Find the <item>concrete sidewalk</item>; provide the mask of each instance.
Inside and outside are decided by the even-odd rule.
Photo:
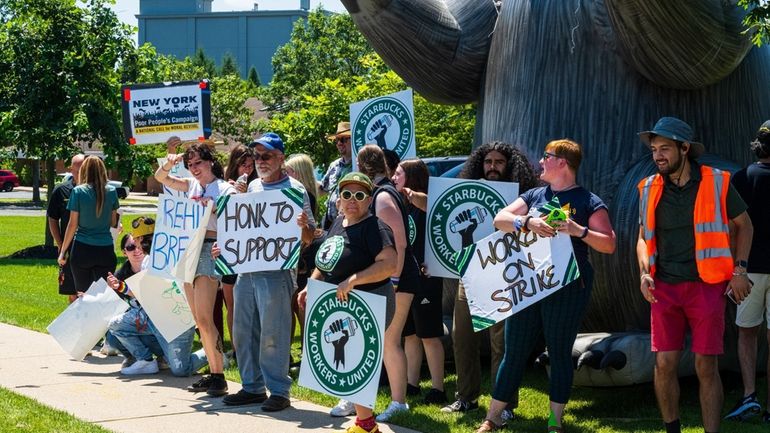
[[[0,386],[113,431],[130,433],[161,432],[207,433],[218,432],[236,433],[241,432],[326,432],[351,425],[352,418],[330,418],[327,408],[292,398],[292,408],[273,414],[266,414],[256,405],[237,407],[223,406],[221,398],[210,398],[203,393],[193,394],[184,390],[195,378],[175,378],[165,371],[155,375],[128,378],[119,374],[121,357],[92,356],[81,362],[71,360],[49,335],[0,323]],[[380,423],[381,432],[411,433],[415,431]],[[240,384],[229,382],[229,389],[232,394],[240,389]]]

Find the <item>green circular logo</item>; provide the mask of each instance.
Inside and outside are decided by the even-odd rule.
[[[350,291],[347,302],[337,300],[335,290],[330,290],[320,296],[307,312],[307,332],[304,338],[305,353],[303,362],[309,362],[313,376],[324,389],[333,394],[346,396],[354,394],[360,391],[375,378],[373,373],[379,366],[382,361],[382,343],[380,339],[380,328],[371,309],[355,291]]]
[[[406,153],[414,139],[414,125],[407,107],[400,100],[390,97],[384,97],[376,100],[366,105],[355,120],[352,132],[354,152],[357,153],[364,145],[374,143],[385,149],[393,150],[402,160],[406,155]]]
[[[465,247],[483,238],[479,234],[478,226],[487,221],[493,219],[496,214],[507,205],[504,198],[497,191],[481,182],[467,181],[451,187],[438,197],[428,216],[429,226],[429,232],[431,237],[430,248],[439,261],[446,269],[459,276],[457,258],[457,253]]]
[[[412,216],[410,214],[408,217],[408,239],[409,245],[414,245],[417,235],[417,229],[416,224]]]
[[[325,240],[318,249],[315,260],[316,264],[320,271],[329,272],[333,270],[340,258],[344,249],[344,239],[342,236],[336,235]]]

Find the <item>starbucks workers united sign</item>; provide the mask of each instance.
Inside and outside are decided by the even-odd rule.
[[[416,157],[414,118],[413,93],[411,88],[403,91],[355,103],[350,105],[350,111],[352,143],[352,151],[355,156],[363,146],[369,144],[377,144],[380,148],[394,151],[401,160]],[[354,156],[353,162],[356,169],[356,160]]]

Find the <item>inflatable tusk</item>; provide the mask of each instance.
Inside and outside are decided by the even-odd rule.
[[[600,368],[603,369],[610,367],[614,368],[615,370],[619,370],[623,368],[627,363],[627,359],[626,355],[622,352],[617,350],[612,350],[605,355],[602,359],[600,364]]]
[[[594,369],[600,369],[600,365],[604,356],[604,352],[599,350],[590,350],[580,355],[577,362],[577,369],[579,369],[584,365],[585,365]]]

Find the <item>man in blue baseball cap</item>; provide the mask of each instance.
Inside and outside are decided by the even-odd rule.
[[[651,305],[651,349],[655,354],[654,388],[667,433],[680,433],[678,368],[687,328],[691,331],[691,350],[695,355],[696,372],[700,383],[700,399],[704,432],[718,432],[724,392],[718,369],[718,355],[723,353],[724,318],[726,293],[731,293],[738,304],[749,294],[751,284],[747,276],[746,263],[751,246],[753,228],[746,210],[746,205],[730,182],[730,173],[698,163],[695,159],[705,152],[704,144],[694,141],[692,128],[682,120],[672,117],[662,117],[653,129],[639,134],[641,140],[649,149],[659,173],[641,180],[638,186],[640,198],[640,230],[636,248],[640,272],[640,289],[643,296]],[[736,228],[730,232],[730,222]],[[734,244],[735,257],[730,251]]]
[[[264,147],[266,150],[271,151],[275,150],[283,154],[285,150],[283,141],[278,134],[271,132],[267,132],[260,137],[256,139],[249,144],[249,148],[250,147],[254,148],[260,145]]]

